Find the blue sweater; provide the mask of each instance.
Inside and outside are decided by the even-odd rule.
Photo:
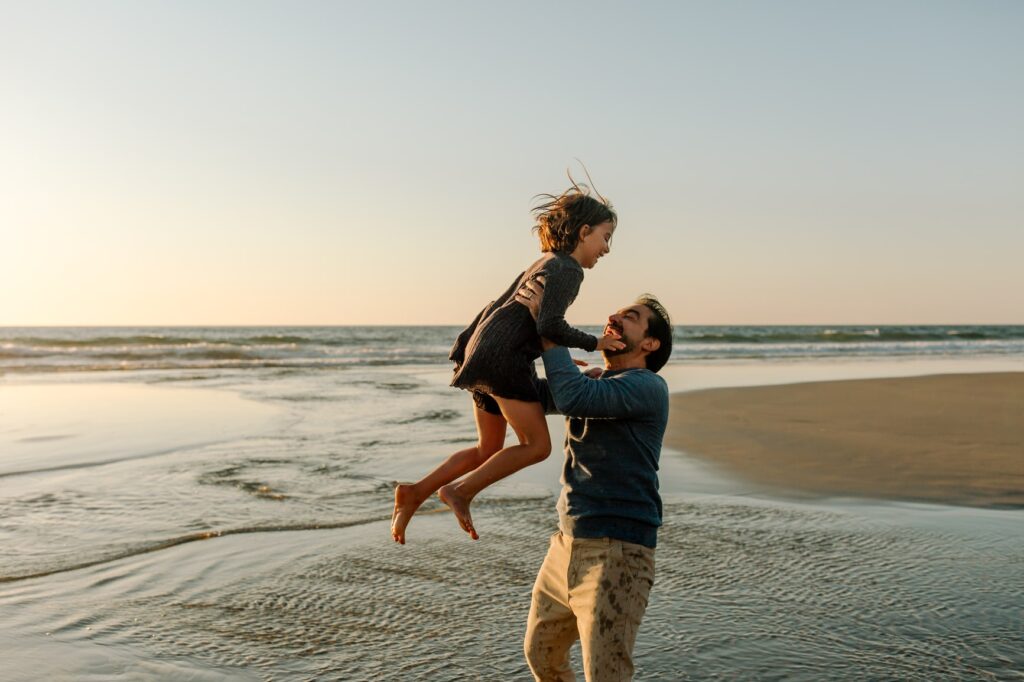
[[[562,491],[557,505],[562,532],[571,537],[594,538],[608,537],[654,548],[662,518],[662,505],[658,490],[658,461],[668,417],[669,394],[666,382],[655,373],[645,369],[607,371],[597,380],[584,376],[573,363],[566,347],[555,347],[543,353],[548,389],[556,411],[566,416],[565,462],[561,481]]]

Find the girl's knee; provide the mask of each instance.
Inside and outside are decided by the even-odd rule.
[[[543,439],[528,446],[531,448],[531,456],[534,462],[537,463],[544,461],[549,457],[552,449],[550,439]]]
[[[504,447],[504,440],[500,441],[482,441],[477,444],[477,458],[479,463],[482,463],[487,460],[497,452]]]
[[[478,442],[478,449],[484,457],[489,457],[505,447],[505,441],[504,434],[501,434],[501,437],[487,437],[481,438]]]

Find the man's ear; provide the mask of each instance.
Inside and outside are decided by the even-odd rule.
[[[657,338],[651,337],[645,337],[640,344],[640,349],[648,353],[652,353],[656,351],[660,348],[661,342]]]

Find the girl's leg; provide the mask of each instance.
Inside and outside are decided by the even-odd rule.
[[[395,502],[391,529],[394,540],[401,544],[405,544],[405,529],[419,506],[442,486],[455,480],[478,467],[495,453],[501,449],[504,444],[506,428],[506,419],[502,416],[489,413],[474,405],[474,412],[478,434],[478,443],[474,446],[454,453],[424,478],[413,484],[398,484],[395,489]]]
[[[545,460],[551,451],[550,437],[541,403],[508,399],[495,396],[505,418],[517,434],[521,444],[502,449],[464,478],[454,483],[449,483],[438,489],[438,495],[454,512],[461,527],[475,540],[479,537],[474,529],[469,508],[472,499],[484,488],[528,466]]]

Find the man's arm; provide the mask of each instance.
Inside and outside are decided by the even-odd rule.
[[[664,381],[655,374],[644,371],[627,372],[608,379],[595,380],[582,375],[573,363],[566,348],[556,346],[545,351],[542,356],[544,362],[549,388],[558,412],[570,417],[591,418],[635,418],[653,414],[661,410],[668,401],[668,389]]]
[[[543,410],[546,415],[561,414],[556,405],[547,380],[542,378],[536,377],[534,380],[534,385],[540,400]]]

